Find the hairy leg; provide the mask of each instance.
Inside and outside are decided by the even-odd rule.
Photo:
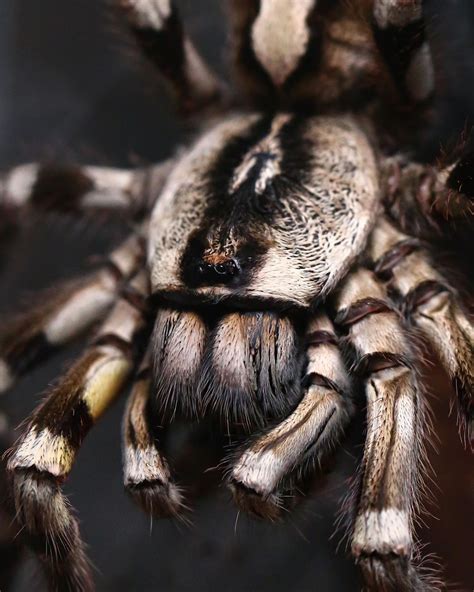
[[[159,439],[160,426],[151,400],[152,392],[151,372],[149,354],[144,360],[135,379],[132,391],[126,409],[123,422],[123,447],[124,479],[125,487],[135,501],[146,513],[155,518],[170,516],[179,516],[183,510],[182,496],[178,487],[173,483],[168,463],[161,450]]]
[[[146,311],[145,300],[148,294],[148,272],[142,269],[135,276],[99,330],[95,339],[84,354],[55,386],[51,388],[45,399],[31,416],[22,435],[9,454],[7,468],[12,480],[13,494],[18,520],[30,537],[32,546],[38,554],[52,583],[60,590],[92,590],[92,579],[88,562],[79,532],[78,524],[60,487],[72,468],[75,457],[87,433],[119,393],[133,369],[140,347],[141,335],[146,325]]]
[[[388,283],[388,287],[400,298],[405,314],[435,350],[452,380],[453,384],[458,396],[460,425],[469,442],[473,445],[474,431],[474,327],[463,309],[455,292],[443,277],[431,264],[427,255],[420,246],[412,243],[410,247],[402,247],[408,244],[408,237],[396,229],[386,221],[382,221],[373,232],[370,249],[376,273]]]
[[[349,383],[332,324],[323,312],[315,317],[309,323],[306,336],[308,362],[303,382],[305,389],[303,398],[297,407],[286,419],[247,442],[230,460],[229,483],[235,500],[242,509],[258,517],[273,519],[280,517],[285,505],[285,494],[291,491],[290,475],[301,477],[304,472],[320,462],[335,445],[349,419],[351,406],[348,396]]]
[[[347,277],[335,301],[336,314],[335,323],[341,332],[345,332],[347,345],[355,359],[355,371],[364,380],[367,405],[367,432],[358,490],[356,494],[356,515],[351,536],[352,552],[361,568],[365,583],[370,590],[397,592],[411,592],[423,590],[424,584],[411,564],[414,547],[412,534],[413,514],[417,504],[416,496],[419,483],[419,466],[422,455],[423,422],[421,401],[413,364],[413,353],[397,314],[391,308],[383,288],[370,271],[360,268]]]
[[[22,313],[14,315],[12,320],[7,320],[0,324],[0,394],[12,387],[17,379],[47,358],[60,348],[79,336],[97,322],[101,320],[118,295],[123,282],[129,279],[143,263],[144,254],[141,237],[132,236],[110,254],[104,265],[90,275],[71,280],[42,294]]]
[[[133,170],[118,169],[90,166],[30,163],[21,165],[0,174],[0,214],[6,222],[20,222],[28,212],[56,212],[65,214],[110,213],[122,213],[139,220],[152,208],[174,163],[170,160],[148,168]]]

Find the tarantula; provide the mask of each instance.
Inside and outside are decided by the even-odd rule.
[[[447,228],[446,218],[472,215],[474,155],[466,148],[449,162],[425,165],[409,158],[417,131],[428,121],[436,81],[420,0],[374,0],[355,3],[308,0],[233,0],[229,7],[238,89],[231,92],[207,67],[184,30],[172,0],[117,0],[117,7],[139,47],[166,80],[182,112],[200,128],[195,140],[166,163],[136,170],[26,163],[2,175],[0,187],[0,209],[16,218],[31,210],[69,212],[125,212],[136,224],[136,231],[109,256],[106,263],[88,276],[66,283],[0,330],[0,392],[9,389],[21,375],[102,319],[85,353],[52,388],[25,424],[23,433],[6,457],[17,518],[44,564],[54,590],[92,590],[92,578],[76,520],[61,489],[84,437],[132,376],[134,381],[123,424],[124,486],[151,516],[180,516],[184,510],[183,492],[176,484],[163,447],[163,429],[181,416],[193,420],[217,418],[236,444],[226,463],[226,479],[238,506],[258,517],[278,519],[301,478],[336,447],[352,416],[354,390],[362,387],[366,400],[366,443],[354,495],[354,516],[349,534],[352,549],[368,590],[415,591],[432,587],[412,564],[415,546],[412,533],[426,436],[423,397],[417,377],[418,353],[414,336],[423,336],[436,351],[456,387],[462,431],[469,440],[473,435],[473,327],[460,304],[456,292],[430,262],[430,251],[424,240]]]

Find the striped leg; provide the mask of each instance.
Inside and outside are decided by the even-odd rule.
[[[244,510],[256,516],[273,520],[280,517],[284,504],[284,492],[291,488],[288,479],[291,474],[297,472],[301,473],[321,460],[337,441],[350,416],[350,403],[348,397],[349,383],[331,322],[324,314],[320,314],[310,322],[307,333],[307,346],[308,364],[304,381],[305,389],[304,397],[294,411],[282,422],[245,445],[233,460],[229,478],[229,483],[236,503]]]
[[[474,152],[466,150],[454,164],[440,168],[410,161],[401,155],[388,158],[382,163],[386,211],[393,219],[397,220],[406,231],[417,236],[426,236],[437,234],[450,221],[468,221],[471,225],[474,220]]]
[[[375,40],[382,56],[402,97],[409,103],[423,105],[432,98],[435,88],[435,77],[432,57],[425,32],[425,23],[422,12],[422,0],[373,0],[373,29]]]
[[[410,562],[413,551],[412,526],[421,451],[422,425],[421,406],[415,373],[412,368],[411,351],[396,313],[390,309],[383,289],[369,270],[359,269],[348,276],[335,302],[337,314],[335,321],[340,330],[347,333],[347,344],[355,356],[356,370],[364,379],[367,407],[367,432],[361,471],[355,522],[352,533],[352,552],[361,568],[368,589],[387,592],[412,592],[423,590],[423,584]]]
[[[285,0],[263,0],[259,2],[255,0],[231,0],[230,7],[233,29],[232,33],[234,58],[239,73],[252,94],[257,95],[268,92],[269,89],[281,89],[298,68],[300,62],[310,46],[312,50],[313,34],[310,27],[311,15],[317,4],[317,0],[306,0],[296,3],[292,3]],[[307,63],[308,69],[316,70],[317,63]],[[315,61],[319,60],[319,55],[311,55],[314,51],[309,54]]]
[[[184,31],[180,16],[174,2],[170,0],[117,0],[119,7],[123,10],[132,33],[138,45],[146,57],[157,69],[168,84],[175,96],[180,110],[187,114],[194,112],[218,102],[222,92],[221,84],[205,63]]]
[[[150,168],[138,170],[126,170],[89,166],[29,163],[18,166],[0,175],[0,215],[9,214],[10,221],[20,220],[24,213],[30,211],[49,211],[72,214],[92,212],[94,213],[123,212],[140,219],[153,205],[172,166],[172,161],[166,161]]]
[[[382,221],[375,230],[372,237],[371,252],[377,274],[389,282],[389,287],[398,293],[403,300],[405,312],[410,319],[434,348],[451,378],[458,396],[460,425],[472,446],[474,437],[474,327],[462,309],[454,291],[442,276],[432,267],[426,254],[417,244],[407,241],[407,236],[398,231],[386,221]]]
[[[12,387],[16,380],[44,360],[58,349],[80,335],[103,317],[116,298],[123,281],[129,278],[143,262],[144,255],[142,242],[139,237],[133,236],[111,253],[105,266],[88,276],[69,281],[43,294],[23,313],[0,325],[0,394]]]
[[[168,516],[179,516],[183,509],[181,490],[172,482],[169,466],[160,449],[157,436],[159,429],[157,419],[153,411],[150,397],[152,385],[149,356],[147,355],[135,379],[133,389],[128,402],[123,421],[123,445],[124,481],[126,489],[139,506],[149,515],[156,518]]]
[[[140,337],[145,327],[145,304],[148,293],[148,272],[143,270],[135,275],[99,331],[95,340],[85,353],[70,369],[59,383],[51,389],[44,401],[32,415],[22,437],[10,451],[7,468],[12,479],[13,494],[18,520],[33,539],[35,549],[43,562],[48,575],[59,590],[92,590],[92,581],[90,571],[76,520],[59,487],[70,472],[75,457],[82,442],[89,430],[116,397],[131,373],[139,349]]]

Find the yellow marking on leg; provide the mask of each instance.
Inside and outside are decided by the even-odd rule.
[[[100,417],[120,391],[128,378],[133,366],[132,362],[122,357],[117,357],[100,360],[92,367],[88,374],[93,375],[87,381],[82,398],[86,403],[92,418],[95,422]]]

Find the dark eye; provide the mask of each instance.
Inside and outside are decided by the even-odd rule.
[[[225,274],[229,268],[229,267],[223,264],[216,264],[218,265],[214,266],[215,270],[218,274]]]

